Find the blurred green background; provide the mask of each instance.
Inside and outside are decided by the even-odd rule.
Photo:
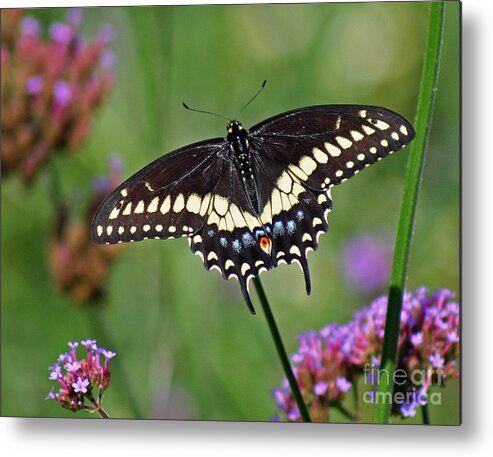
[[[126,178],[163,153],[197,140],[225,135],[225,122],[215,117],[188,112],[180,106],[184,100],[192,106],[233,116],[265,79],[269,81],[263,94],[241,115],[245,127],[286,110],[314,104],[337,103],[372,104],[390,108],[413,120],[424,52],[429,5],[424,2],[397,3],[113,8],[84,8],[81,29],[91,38],[105,22],[115,29],[111,48],[116,56],[116,82],[109,99],[96,114],[92,133],[74,156],[61,156],[57,162],[65,197],[76,189],[87,189],[94,175],[106,172],[108,156],[115,151],[124,158]],[[49,174],[45,172],[27,189],[12,175],[2,182],[2,342],[2,416],[90,417],[83,413],[75,415],[44,399],[51,386],[48,369],[70,341],[91,338],[119,354],[112,360],[113,378],[105,399],[105,408],[112,417],[177,418],[209,420],[269,420],[277,411],[270,391],[281,383],[284,376],[261,311],[253,318],[248,312],[236,282],[226,282],[215,272],[206,272],[199,259],[191,254],[184,239],[164,242],[150,241],[130,245],[113,265],[106,284],[107,298],[100,304],[78,306],[55,288],[48,265],[49,242],[55,213],[50,198]],[[350,321],[353,312],[372,300],[349,286],[343,277],[341,249],[352,236],[369,233],[386,233],[392,245],[397,222],[407,156],[405,149],[333,190],[334,210],[329,216],[330,232],[322,238],[318,251],[310,255],[313,295],[306,297],[303,278],[297,266],[283,266],[261,276],[289,353],[297,349],[296,335],[335,322]],[[459,290],[459,3],[448,2],[438,95],[417,214],[408,285]],[[456,424],[460,418],[459,380],[453,380],[443,389],[442,406],[431,406],[432,423]],[[51,21],[65,18],[65,9],[28,10],[47,27]],[[371,410],[363,411],[363,420],[371,420]],[[398,422],[419,423],[418,417]],[[343,420],[334,412],[333,420]]]

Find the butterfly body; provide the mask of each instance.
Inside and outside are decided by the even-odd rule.
[[[252,163],[253,159],[252,155],[253,151],[249,149],[248,133],[238,121],[233,121],[228,124],[227,129],[228,133],[226,139],[229,144],[233,161],[241,178],[252,207],[257,216],[259,216],[260,206],[255,178],[252,167]]]
[[[125,182],[110,195],[98,210],[92,226],[92,238],[99,243],[114,243],[155,238],[161,239],[187,237],[192,251],[201,258],[206,268],[218,270],[225,279],[237,279],[249,308],[254,312],[248,290],[249,280],[281,264],[297,263],[303,271],[308,294],[311,286],[306,253],[317,248],[320,235],[328,230],[327,216],[332,207],[330,189],[364,168],[408,144],[414,137],[413,127],[398,114],[380,107],[345,105],[320,105],[291,111],[268,119],[246,130],[236,119],[227,125],[227,136],[192,144],[159,158]]]

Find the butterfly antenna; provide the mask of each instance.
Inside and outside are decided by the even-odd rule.
[[[199,110],[191,108],[184,102],[183,101],[183,106],[188,110],[195,112],[213,115],[227,120],[231,122],[231,119],[222,115],[216,113],[203,110]]]
[[[265,86],[267,82],[265,79],[262,85],[255,95],[249,100],[237,114],[234,118],[236,120],[238,117],[251,102],[261,93]]]

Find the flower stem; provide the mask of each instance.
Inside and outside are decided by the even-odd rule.
[[[387,399],[393,392],[393,375],[396,363],[403,295],[405,286],[416,207],[425,157],[426,147],[431,125],[433,109],[437,86],[444,21],[444,12],[445,2],[431,2],[425,57],[415,122],[416,136],[410,149],[395,245],[391,276],[384,338],[380,366],[380,370],[389,375],[381,377],[378,387],[377,398]],[[376,404],[374,412],[374,423],[389,423],[391,404],[385,400]]]
[[[95,400],[93,395],[91,391],[87,391],[86,396],[91,402],[94,406],[95,407],[91,410],[93,411],[97,411],[104,419],[108,419],[110,418],[99,402]]]
[[[105,419],[109,419],[110,418],[106,412],[103,408],[103,407],[99,405],[96,409],[101,416]]]
[[[354,408],[356,412],[355,420],[359,420],[361,415],[361,409],[359,399],[359,392],[358,383],[355,381],[353,384],[353,396]]]
[[[429,406],[427,402],[426,404],[422,405],[421,410],[422,410],[423,424],[428,425],[430,425],[430,421]]]
[[[297,381],[295,377],[280,334],[274,317],[260,279],[258,277],[253,279],[267,322],[286,376],[290,385],[292,393],[304,422],[311,422],[311,418],[299,388]]]

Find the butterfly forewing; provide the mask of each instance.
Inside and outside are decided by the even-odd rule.
[[[221,177],[220,156],[227,144],[223,139],[215,139],[186,147],[158,159],[133,176],[112,192],[99,209],[92,225],[92,237],[96,242],[114,244],[119,242],[138,241],[150,238],[166,239],[188,236],[201,229],[208,211],[214,187]]]
[[[401,116],[384,108],[368,106],[338,105],[321,105],[288,112],[269,119],[251,128],[251,142],[261,148],[266,158],[292,168],[304,181],[306,185],[318,190],[341,183],[362,169],[404,147],[414,138],[414,128]]]

